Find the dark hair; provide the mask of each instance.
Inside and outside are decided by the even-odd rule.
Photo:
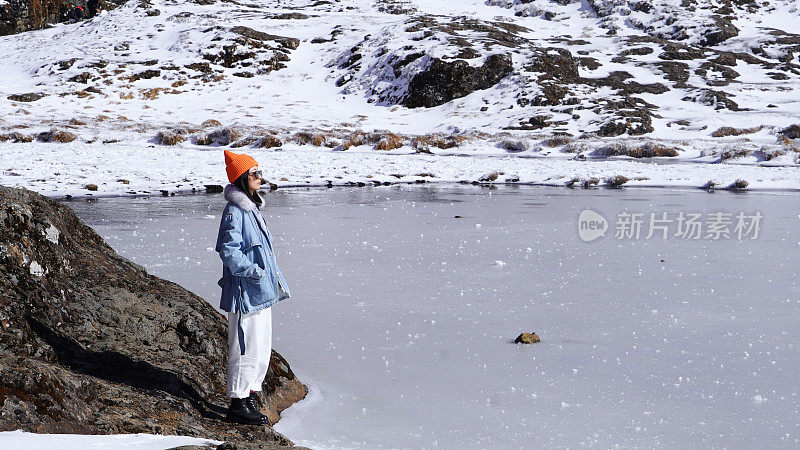
[[[249,181],[249,170],[238,177],[233,184],[237,187],[252,201],[256,204],[257,208],[260,209],[262,202],[261,198],[257,191],[253,191],[252,195],[250,194]]]

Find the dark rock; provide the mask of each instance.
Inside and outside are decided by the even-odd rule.
[[[36,101],[46,96],[46,94],[40,93],[27,93],[23,94],[12,94],[7,97],[9,100],[21,102],[31,102]]]
[[[639,55],[648,55],[654,52],[653,48],[649,47],[634,47],[636,48],[631,48],[624,50],[620,52],[620,56]]]
[[[585,67],[590,70],[595,70],[601,66],[601,65],[597,59],[592,57],[582,57],[577,59],[580,66]]]
[[[602,86],[609,87],[627,95],[632,95],[644,93],[661,94],[670,90],[661,83],[642,84],[635,81],[625,81],[633,77],[629,73],[616,71],[611,73],[607,77],[599,78],[594,78],[584,79],[584,83],[596,86]]]
[[[715,110],[726,109],[733,111],[737,111],[746,110],[739,108],[737,103],[728,98],[728,94],[722,91],[707,89],[697,89],[689,95],[682,98],[683,101],[690,101],[709,106],[712,106]]]
[[[719,64],[712,62],[706,61],[701,64],[698,69],[695,70],[695,73],[708,79],[708,71],[716,72],[720,73],[723,78],[729,81],[733,80],[741,75],[736,71],[727,66]]]
[[[223,186],[219,185],[205,185],[206,192],[210,194],[222,193],[224,189]]]
[[[275,14],[270,17],[273,19],[288,20],[299,19],[306,19],[310,17],[305,14],[297,12],[290,12],[288,13],[283,13]]]
[[[261,41],[274,41],[279,43],[283,47],[292,50],[298,48],[300,41],[296,38],[287,37],[274,35],[262,32],[243,26],[236,26],[230,29],[230,31],[236,34],[238,34],[246,38]]]
[[[71,59],[59,61],[57,64],[58,64],[58,69],[62,71],[67,70],[73,66],[76,61],[78,61],[78,58],[71,58]]]
[[[537,49],[534,53],[533,62],[523,68],[528,71],[540,73],[538,80],[541,82],[547,80],[556,80],[562,83],[574,83],[578,81],[579,77],[578,64],[568,49],[551,47],[547,48]]]
[[[771,79],[781,81],[789,80],[791,77],[785,73],[781,72],[768,72],[765,74],[771,78]]]
[[[9,0],[4,4],[0,5],[0,35],[7,35],[45,28],[52,24],[60,22],[67,18],[67,14],[77,6],[81,6],[85,12],[84,18],[89,18],[96,14],[98,8],[105,10],[111,10],[123,4],[126,0],[102,0],[98,1],[86,0]]]
[[[800,138],[800,125],[795,124],[783,129],[778,133],[789,139],[796,139]]]
[[[82,73],[69,78],[68,79],[67,81],[79,83],[88,83],[92,76],[89,72],[82,72]]]
[[[715,26],[702,35],[703,39],[699,42],[702,46],[713,46],[733,37],[738,36],[739,30],[734,26],[729,18],[722,16],[716,15],[712,17]]]
[[[499,146],[509,152],[515,153],[530,150],[530,145],[526,140],[510,139],[505,139],[500,142]]]
[[[604,109],[613,112],[614,117],[599,127],[598,133],[600,136],[609,137],[618,136],[626,133],[630,135],[642,135],[654,131],[652,124],[653,113],[650,111],[656,107],[636,97],[626,97],[621,101],[609,100],[606,99]]]
[[[204,73],[211,73],[213,70],[210,66],[208,62],[196,62],[198,63],[193,63],[183,66],[189,69]]]
[[[403,99],[402,104],[409,108],[438,106],[454,99],[463,97],[477,90],[486,89],[493,86],[513,71],[511,56],[504,54],[494,54],[487,57],[483,65],[479,67],[474,67],[462,60],[446,62],[438,58],[433,58],[431,64],[422,72],[414,76],[408,87],[408,95]]]
[[[690,60],[705,58],[705,52],[704,50],[675,43],[669,43],[663,46],[663,52],[658,57],[664,60]]]
[[[689,78],[689,66],[687,63],[670,61],[654,63],[664,75],[667,80],[680,83],[685,83]]]
[[[76,135],[70,132],[56,129],[51,129],[51,130],[44,132],[39,133],[37,136],[37,140],[43,142],[64,143],[68,143],[74,141],[77,137]]]
[[[161,76],[161,71],[156,69],[149,69],[130,76],[129,79],[131,81],[136,81],[140,79],[149,79]]]
[[[545,115],[538,115],[532,117],[528,119],[528,122],[532,128],[543,128],[548,126],[547,121],[553,117]]]
[[[233,442],[287,446],[292,443],[270,427],[237,426],[223,421],[227,402],[225,391],[227,323],[211,305],[182,287],[149,274],[141,267],[117,255],[92,229],[84,225],[69,208],[29,191],[0,187],[0,354],[0,431],[20,429],[40,433],[79,433],[83,434],[150,433],[193,436]],[[285,360],[273,350],[269,371],[257,403],[274,424],[281,411],[305,396],[307,390],[295,377]]]

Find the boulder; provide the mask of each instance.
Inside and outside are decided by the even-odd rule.
[[[290,446],[292,442],[269,427],[245,426],[228,423],[223,419],[228,402],[226,391],[227,322],[209,303],[178,285],[148,274],[145,269],[116,254],[93,230],[81,222],[68,207],[30,191],[0,187],[0,372],[0,431],[21,429],[41,433],[79,433],[83,434],[150,433],[193,436],[254,445]],[[285,359],[274,350],[259,403],[274,424],[281,411],[304,397],[308,389],[295,377]]]
[[[60,22],[66,19],[66,15],[69,10],[77,6],[81,6],[90,18],[99,10],[111,10],[123,4],[126,0],[8,0],[0,4],[0,36],[45,28],[50,24]]]
[[[47,94],[39,93],[26,93],[22,94],[13,94],[8,96],[7,98],[12,101],[23,102],[33,102],[45,97]]]
[[[70,132],[56,129],[52,129],[44,132],[37,134],[37,140],[42,142],[59,143],[68,143],[74,141],[77,137],[76,135]]]
[[[778,133],[789,139],[796,139],[800,138],[800,124],[794,124],[782,130]]]
[[[463,97],[475,91],[489,88],[495,85],[501,80],[513,72],[512,60],[508,54],[494,54],[487,57],[483,65],[475,67],[463,60],[456,60],[448,62],[438,58],[433,58],[429,66],[421,72],[415,75],[409,84],[407,96],[403,99],[402,104],[409,108],[438,106],[454,99]]]

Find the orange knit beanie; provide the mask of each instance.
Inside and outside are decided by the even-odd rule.
[[[235,182],[237,178],[254,166],[258,166],[256,160],[249,156],[244,154],[236,154],[225,149],[224,154],[228,178],[231,183]]]

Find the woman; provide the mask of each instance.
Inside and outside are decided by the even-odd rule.
[[[224,150],[226,169],[230,183],[224,190],[224,197],[228,202],[223,212],[216,245],[216,250],[223,261],[223,275],[218,284],[223,288],[219,307],[228,313],[228,346],[227,395],[232,399],[227,413],[230,420],[247,424],[269,424],[267,416],[261,413],[255,402],[255,393],[261,391],[262,383],[267,373],[271,352],[271,307],[290,296],[286,283],[276,263],[271,243],[272,236],[259,211],[263,203],[258,191],[262,181],[257,162],[249,155],[237,154]]]

